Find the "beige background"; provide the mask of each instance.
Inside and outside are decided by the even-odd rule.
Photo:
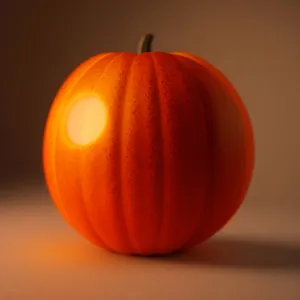
[[[36,199],[41,202],[50,203],[49,196],[43,191],[41,195],[33,184],[43,181],[41,166],[41,149],[43,129],[47,113],[58,88],[65,78],[79,63],[100,52],[113,51],[135,51],[140,35],[148,31],[156,35],[153,48],[162,51],[185,51],[194,53],[205,58],[225,73],[234,84],[241,95],[250,113],[255,131],[256,151],[256,166],[253,180],[245,204],[224,232],[244,237],[253,236],[259,239],[276,239],[278,243],[298,242],[300,237],[300,190],[298,185],[300,176],[300,141],[299,137],[300,119],[300,2],[296,0],[265,0],[261,1],[239,0],[194,0],[176,1],[158,0],[98,1],[94,0],[74,1],[3,0],[0,5],[1,71],[0,131],[1,137],[0,160],[1,193],[0,220],[1,235],[6,237],[0,244],[1,252],[5,248],[11,257],[0,260],[0,298],[4,300],[13,291],[33,300],[37,278],[44,278],[41,284],[44,295],[57,292],[59,296],[50,299],[65,299],[58,291],[68,294],[74,293],[74,286],[60,287],[58,278],[64,274],[71,279],[82,281],[81,292],[91,292],[90,298],[101,296],[105,299],[144,299],[148,298],[197,299],[210,295],[214,299],[238,295],[237,300],[247,296],[258,299],[261,290],[261,299],[283,299],[284,295],[291,300],[300,298],[295,295],[299,290],[300,248],[295,246],[291,252],[287,246],[266,248],[262,245],[242,243],[237,246],[229,241],[229,252],[241,258],[241,264],[231,260],[213,261],[217,268],[207,270],[192,259],[193,268],[171,266],[172,272],[167,273],[168,267],[159,264],[145,269],[138,263],[123,263],[120,270],[117,263],[100,264],[101,274],[85,265],[95,258],[77,246],[70,264],[75,271],[71,272],[66,262],[51,261],[52,269],[48,265],[50,260],[31,261],[29,269],[18,267],[16,257],[27,259],[24,253],[20,256],[15,242],[24,236],[23,247],[34,244],[35,239],[34,230],[43,230],[42,236],[50,230],[54,236],[61,232],[72,233],[54,212],[52,206],[44,208],[47,212],[37,219],[33,217],[41,214],[31,200]],[[21,281],[26,277],[31,282],[15,290],[13,282]],[[285,277],[291,265],[297,270],[292,277]],[[263,263],[271,257],[272,272],[260,270],[270,269]],[[21,186],[29,181],[32,187],[26,194]],[[83,266],[75,264],[84,255]],[[23,207],[20,202],[32,205],[33,209]],[[10,190],[11,184],[18,187],[19,192]],[[226,243],[221,244],[221,249],[228,248]],[[83,279],[79,273],[93,279]],[[7,203],[11,203],[11,208],[7,211]],[[232,265],[228,271],[224,265]],[[49,288],[48,282],[56,282]],[[32,229],[25,232],[26,225]],[[19,217],[22,211],[25,218]],[[157,293],[151,292],[156,287]]]

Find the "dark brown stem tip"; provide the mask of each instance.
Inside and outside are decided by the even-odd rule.
[[[151,49],[153,38],[154,40],[154,35],[152,34],[146,34],[142,36],[139,42],[137,52],[139,54],[146,52],[151,52],[152,49]]]

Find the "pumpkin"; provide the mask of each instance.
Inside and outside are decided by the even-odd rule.
[[[208,239],[221,229],[237,211],[244,199],[251,180],[254,163],[254,150],[253,133],[248,113],[237,92],[225,76],[205,60],[188,53],[151,52],[152,35],[146,35],[141,41],[138,53],[108,53],[96,55],[84,62],[71,73],[59,90],[50,109],[45,128],[43,146],[43,164],[46,183],[50,194],[59,212],[72,227],[92,243],[111,251],[126,254],[147,255],[164,254],[190,248]]]

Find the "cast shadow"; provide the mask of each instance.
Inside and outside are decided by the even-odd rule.
[[[300,271],[300,242],[296,246],[283,243],[251,240],[245,240],[229,238],[215,238],[205,243],[186,252],[158,258],[160,260],[168,261],[190,265],[204,265],[229,268],[269,269],[296,270]]]
[[[225,237],[216,237],[211,239],[205,243],[188,251],[169,255],[148,257],[138,256],[128,256],[109,252],[92,245],[74,235],[73,238],[67,235],[60,238],[48,236],[44,239],[31,244],[31,253],[34,260],[41,262],[59,266],[65,264],[72,266],[84,265],[97,266],[111,266],[119,267],[124,265],[131,265],[136,268],[140,263],[164,265],[171,264],[175,266],[179,264],[191,267],[213,267],[231,269],[274,270],[291,270],[300,272],[300,243],[290,244],[282,242],[274,242],[246,239],[241,239]]]

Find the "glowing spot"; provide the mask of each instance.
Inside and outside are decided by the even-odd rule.
[[[98,99],[94,97],[90,97],[82,100],[76,103],[72,108],[68,118],[67,127],[67,132],[69,137],[72,142],[78,145],[86,145],[94,141],[99,137],[105,126],[106,120],[106,110],[104,104]]]

